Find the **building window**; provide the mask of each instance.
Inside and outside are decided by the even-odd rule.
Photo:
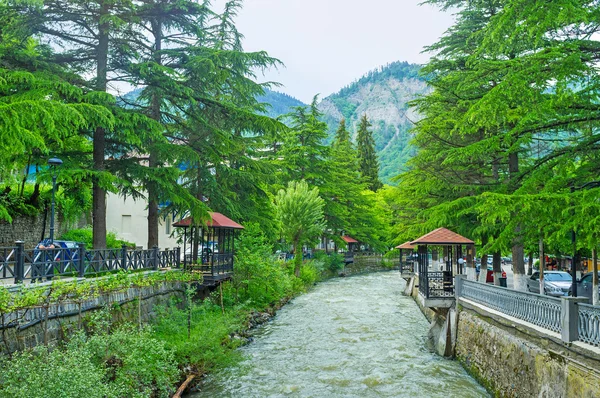
[[[171,222],[172,224],[171,216],[167,216],[165,219],[165,231],[166,235],[170,235],[171,233]]]
[[[131,233],[131,215],[122,215],[121,226],[121,232],[124,233]]]

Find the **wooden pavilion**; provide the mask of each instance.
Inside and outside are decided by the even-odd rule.
[[[204,225],[194,225],[190,216],[172,224],[176,228],[183,228],[183,257],[184,269],[193,268],[202,271],[205,275],[205,281],[217,281],[229,278],[233,272],[233,268],[235,249],[235,238],[237,231],[244,229],[244,227],[220,213],[210,212],[211,219]]]
[[[347,249],[344,253],[344,259],[345,263],[352,263],[354,260],[354,253],[360,250],[360,246],[359,242],[355,239],[347,235],[343,235],[341,238],[347,245]]]
[[[396,247],[396,249],[399,249],[399,254],[400,268],[403,278],[410,278],[414,273],[414,262],[415,264],[413,253],[417,246],[411,245],[410,241],[408,241]]]
[[[418,262],[419,290],[426,307],[450,307],[454,298],[454,275],[463,272],[462,263],[458,261],[466,253],[468,266],[473,264],[474,250],[474,245],[473,241],[445,228],[439,228],[411,242],[410,245],[417,246]],[[437,261],[437,265],[432,264]]]

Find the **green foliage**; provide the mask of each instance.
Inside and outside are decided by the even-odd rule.
[[[276,215],[280,225],[282,235],[293,247],[297,258],[301,261],[302,252],[301,245],[305,244],[309,244],[319,237],[325,227],[323,212],[324,202],[320,196],[318,188],[309,189],[308,184],[304,181],[298,182],[290,182],[286,190],[282,189],[279,191],[275,200]],[[296,274],[298,275],[300,264],[296,263]]]
[[[232,364],[238,356],[233,350],[239,346],[240,341],[232,341],[229,336],[242,328],[245,313],[229,309],[223,314],[220,307],[208,300],[199,305],[194,304],[191,309],[191,331],[189,339],[187,329],[188,315],[187,311],[171,307],[167,309],[157,318],[158,322],[153,326],[154,336],[165,343],[166,347],[173,352],[178,364],[192,364],[198,372],[202,373],[224,367]]]
[[[234,296],[232,301],[256,308],[265,308],[295,293],[292,280],[294,278],[286,264],[275,260],[272,254],[272,248],[258,224],[248,224],[236,244],[237,251],[232,285]]]
[[[21,396],[40,397],[56,396],[65,397],[137,397],[141,398],[150,396],[167,397],[173,392],[173,385],[178,380],[179,372],[173,358],[173,354],[166,349],[164,343],[151,337],[148,330],[141,331],[128,325],[109,332],[105,329],[102,333],[89,336],[79,334],[68,343],[65,348],[52,350],[42,347],[14,354],[12,358],[6,357],[0,358],[0,366],[4,369],[0,384],[0,396],[7,397]]]
[[[67,350],[40,348],[33,351],[26,351],[14,354],[11,358],[4,356],[0,358],[0,365],[3,370],[0,385],[0,396],[7,397],[28,396],[34,398],[56,397],[77,398],[84,396],[94,398],[117,397],[117,395],[111,393],[110,388],[106,383],[104,371],[101,365],[93,362],[90,353],[85,350],[71,349]]]
[[[367,184],[368,188],[373,191],[376,191],[382,187],[378,174],[379,166],[375,151],[375,145],[372,131],[368,129],[371,125],[367,118],[366,114],[362,116],[358,129],[357,136],[358,164],[360,173],[363,179]]]
[[[344,260],[343,256],[338,253],[332,253],[328,254],[322,251],[318,251],[320,252],[316,252],[314,257],[315,261],[319,262],[323,264],[323,268],[331,274],[336,275],[338,271],[342,270],[344,266]]]
[[[66,232],[60,237],[61,240],[74,241],[80,243],[84,243],[88,249],[92,247],[93,233],[91,227],[87,227],[82,229],[73,229]],[[106,238],[106,244],[107,248],[121,248],[123,244],[130,248],[135,248],[135,243],[130,242],[123,240],[118,239],[114,232],[108,232]]]
[[[319,272],[314,263],[312,262],[307,262],[301,266],[299,279],[301,279],[305,286],[310,286],[316,283],[319,279]]]

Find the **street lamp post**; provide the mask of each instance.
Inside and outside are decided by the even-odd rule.
[[[55,209],[55,196],[57,175],[56,168],[57,167],[63,164],[62,160],[58,158],[50,158],[48,161],[49,166],[51,166],[53,170],[52,181],[52,196],[51,209],[50,232],[50,243],[54,243],[54,231]]]

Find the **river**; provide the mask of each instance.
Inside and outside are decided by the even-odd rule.
[[[426,344],[428,323],[412,299],[401,294],[405,283],[397,271],[330,280],[319,285],[309,293],[296,298],[279,311],[272,321],[257,330],[255,341],[241,349],[245,358],[240,364],[210,376],[200,392],[192,397],[273,397],[282,396],[307,397],[488,397],[486,390],[467,374],[458,362],[442,358],[428,351]]]

